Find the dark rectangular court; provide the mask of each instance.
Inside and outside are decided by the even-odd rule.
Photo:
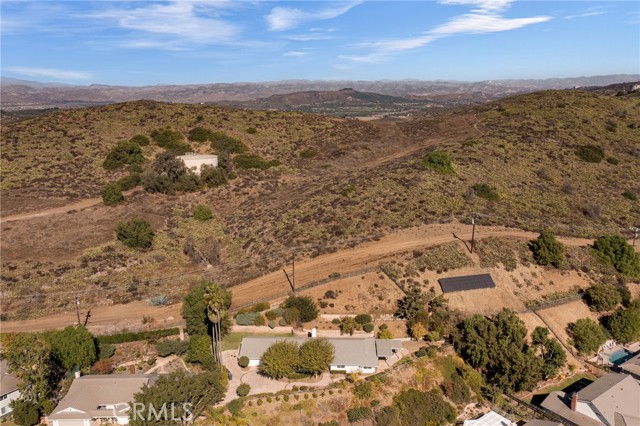
[[[496,286],[490,275],[491,274],[481,274],[479,275],[464,276],[458,277],[442,278],[438,280],[441,286],[443,293],[447,293],[488,288],[495,288]]]

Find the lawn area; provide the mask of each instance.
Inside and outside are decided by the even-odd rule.
[[[222,351],[237,349],[240,347],[241,342],[244,337],[249,336],[260,336],[283,337],[289,337],[292,335],[290,333],[278,334],[271,334],[249,333],[245,333],[231,332],[224,337],[222,341]]]
[[[550,386],[542,388],[538,390],[532,395],[524,399],[529,402],[536,402],[536,400],[541,398],[535,398],[539,395],[545,395],[545,396],[554,391],[567,391],[571,392],[571,387],[577,387],[582,388],[592,381],[596,380],[596,377],[590,374],[586,373],[578,373],[570,377],[555,385]]]

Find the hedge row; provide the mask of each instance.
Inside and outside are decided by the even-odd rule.
[[[97,338],[99,344],[115,344],[139,341],[145,340],[150,341],[159,339],[159,338],[171,336],[179,334],[179,328],[172,328],[168,329],[154,330],[139,332],[130,332],[98,337]]]

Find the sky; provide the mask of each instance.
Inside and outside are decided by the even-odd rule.
[[[82,85],[97,84],[141,86],[145,85],[256,82],[302,79],[311,80],[399,80],[404,79],[473,81],[565,77],[640,73],[640,1],[567,1],[463,0],[413,1],[255,1],[231,0],[115,1],[57,1],[1,0],[0,55],[2,76],[44,82],[59,82]]]

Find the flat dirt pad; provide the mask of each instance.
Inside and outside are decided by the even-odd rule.
[[[329,306],[320,309],[321,314],[351,314],[368,313],[375,318],[381,314],[393,314],[396,308],[396,301],[405,295],[387,276],[381,273],[369,273],[359,276],[342,279],[304,291],[303,294],[310,296],[315,300],[322,300],[335,306]],[[326,291],[332,291],[338,295],[335,299],[324,298]]]
[[[598,322],[598,315],[595,313],[590,311],[587,305],[582,300],[575,300],[575,301],[558,306],[538,310],[537,313],[547,323],[554,333],[566,343],[568,342],[569,337],[566,329],[569,323],[574,322],[578,319],[583,318],[590,318]]]

